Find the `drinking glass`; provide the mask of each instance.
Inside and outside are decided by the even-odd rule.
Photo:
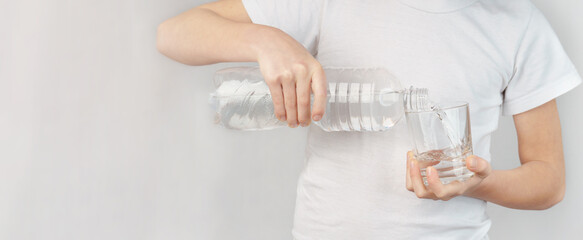
[[[413,145],[413,151],[415,157],[419,163],[424,184],[427,185],[426,170],[428,166],[434,167],[437,172],[442,183],[447,184],[453,181],[464,181],[473,176],[473,172],[469,171],[466,167],[465,158],[473,154],[472,145],[470,124],[469,107],[468,103],[463,102],[444,103],[421,110],[406,110],[405,114]]]

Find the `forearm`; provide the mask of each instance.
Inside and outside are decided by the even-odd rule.
[[[543,161],[530,161],[517,168],[510,170],[495,170],[474,189],[464,195],[481,199],[506,207],[518,209],[528,209],[537,210],[546,209],[561,201],[565,191],[564,169]]]
[[[166,21],[158,27],[157,46],[160,52],[169,57],[179,62],[190,65],[203,65],[221,62],[242,61],[257,61],[257,46],[262,36],[268,35],[269,32],[276,31],[276,29],[266,26],[249,23],[236,22],[225,18],[210,10],[198,7],[190,10]]]

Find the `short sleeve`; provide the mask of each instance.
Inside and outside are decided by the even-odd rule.
[[[303,45],[314,56],[317,50],[317,43],[319,32],[324,0],[242,0],[244,6],[253,23],[275,27],[285,32]]]
[[[514,68],[514,74],[508,83],[504,91],[503,115],[515,115],[529,110],[539,106],[571,90],[581,83],[581,78],[563,48],[558,38],[552,29],[549,23],[540,11],[533,7],[532,15],[517,53]]]

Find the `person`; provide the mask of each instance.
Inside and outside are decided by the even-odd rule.
[[[388,0],[384,1],[302,0],[225,0],[204,4],[163,22],[158,28],[157,47],[161,53],[179,62],[190,65],[203,65],[231,61],[257,62],[273,97],[276,116],[291,127],[308,126],[311,121],[318,121],[325,112],[326,77],[321,66],[348,67],[384,67],[396,76],[404,86],[428,87],[432,101],[469,101],[474,154],[466,159],[467,167],[476,174],[467,181],[441,184],[434,170],[428,172],[428,187],[422,183],[418,162],[409,151],[409,135],[402,120],[388,131],[379,133],[349,132],[325,132],[315,126],[308,129],[307,160],[298,182],[293,234],[294,239],[486,239],[491,222],[485,212],[487,202],[517,209],[547,209],[561,201],[565,193],[565,171],[561,138],[561,129],[555,98],[577,86],[581,79],[543,14],[529,0]],[[491,170],[490,140],[501,114],[513,116],[518,138],[520,167],[509,170]],[[310,112],[310,92],[315,95],[313,106]]]

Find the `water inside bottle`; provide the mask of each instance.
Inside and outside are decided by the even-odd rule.
[[[274,115],[273,104],[268,88],[264,82],[256,82],[231,80],[229,81],[224,81],[211,96],[210,101],[216,111],[215,122],[229,129],[242,130],[266,130],[276,128],[287,124],[278,120]]]
[[[314,123],[319,126],[325,131],[384,131],[395,125],[398,120],[402,117],[403,113],[402,91],[389,89],[376,90],[373,83],[333,83],[329,83],[328,101],[325,114],[321,120]]]
[[[403,91],[386,88],[379,90],[375,89],[374,83],[349,83],[343,82],[339,83],[331,82],[328,89],[328,99],[326,110],[322,119],[314,123],[326,131],[383,131],[392,127],[402,118],[404,110],[403,103]],[[223,81],[211,97],[211,102],[216,112],[215,122],[229,129],[248,130],[270,129],[286,125],[286,123],[278,121],[273,112],[273,105],[269,89],[264,82],[256,82],[231,80]]]

